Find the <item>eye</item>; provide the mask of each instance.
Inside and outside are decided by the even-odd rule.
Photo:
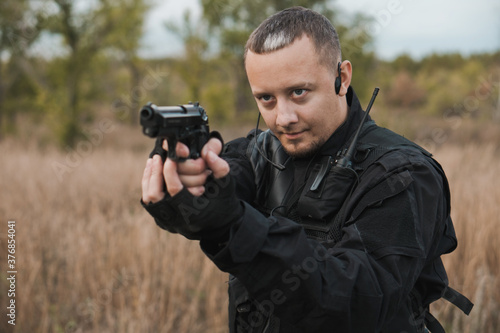
[[[295,89],[293,92],[293,94],[297,95],[295,96],[300,96],[304,94],[305,94],[306,90],[304,89]]]
[[[305,102],[309,95],[310,90],[305,88],[292,89],[290,97],[296,101],[297,102]]]
[[[275,98],[273,95],[267,94],[262,94],[264,95],[260,95],[256,96],[256,98],[259,102],[262,105],[267,107],[268,106],[272,105],[275,100]]]

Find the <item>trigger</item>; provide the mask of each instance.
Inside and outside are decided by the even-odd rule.
[[[149,158],[151,158],[156,154],[160,155],[161,158],[164,163],[167,157],[167,151],[163,149],[162,144],[163,146],[163,138],[158,137],[156,140],[155,145],[149,156]]]
[[[176,143],[178,143],[174,140],[167,140],[168,146],[168,158],[174,161],[177,161],[178,159],[176,155]]]

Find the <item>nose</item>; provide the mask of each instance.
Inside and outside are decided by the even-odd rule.
[[[276,125],[279,127],[286,128],[293,124],[298,122],[298,117],[295,108],[293,104],[285,100],[277,101],[276,106]]]

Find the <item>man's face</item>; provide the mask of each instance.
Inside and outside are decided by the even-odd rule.
[[[278,138],[289,155],[296,157],[306,157],[317,151],[346,118],[347,110],[344,94],[336,95],[334,85],[336,74],[332,70],[319,62],[313,42],[305,35],[285,48],[266,54],[258,54],[248,51],[246,59],[246,69],[251,89],[263,118],[267,125]]]

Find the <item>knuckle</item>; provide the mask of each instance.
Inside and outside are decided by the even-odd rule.
[[[197,168],[197,173],[205,173],[207,167],[205,163],[202,159],[200,159],[200,163],[198,163]]]
[[[192,187],[188,188],[188,191],[194,196],[200,196],[205,192],[205,188],[202,186],[195,186],[197,187]]]
[[[230,172],[230,168],[228,164],[224,162],[225,163],[221,163],[217,171],[216,178],[221,178],[226,176]]]
[[[180,192],[183,188],[183,186],[181,185],[175,185],[177,184],[169,186],[168,190],[169,192],[172,196]]]
[[[191,171],[191,174],[199,174],[204,172],[206,168],[206,165],[203,159],[199,158],[200,159],[193,160],[189,160],[190,163],[188,163],[189,170]]]

